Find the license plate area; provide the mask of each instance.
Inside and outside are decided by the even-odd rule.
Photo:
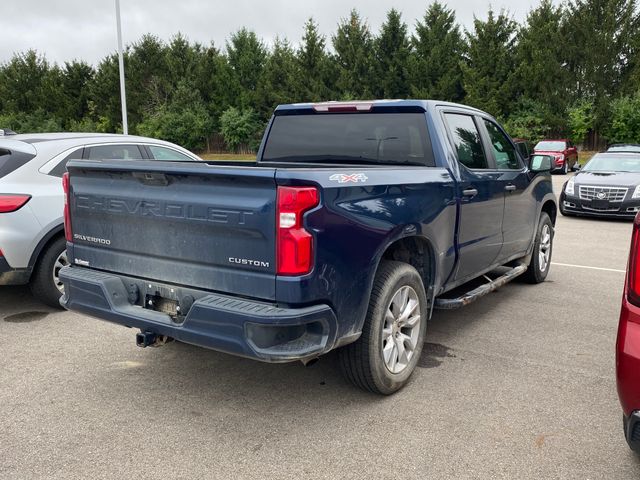
[[[167,314],[174,317],[179,315],[179,305],[177,300],[163,297],[159,295],[153,295],[147,294],[145,300],[145,308]]]
[[[598,209],[605,209],[610,207],[610,204],[608,200],[604,199],[593,199],[591,203],[591,207]]]

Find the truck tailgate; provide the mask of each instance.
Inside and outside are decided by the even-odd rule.
[[[270,300],[275,298],[275,203],[276,199],[275,170],[269,168],[212,166],[205,163],[130,161],[89,162],[75,161],[69,163],[70,181],[70,207],[73,238],[69,251],[73,263],[101,270],[213,291],[226,292]]]

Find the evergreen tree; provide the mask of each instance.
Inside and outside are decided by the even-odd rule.
[[[297,71],[298,65],[294,51],[287,40],[283,40],[276,38],[273,49],[266,62],[258,87],[258,113],[261,119],[265,121],[270,117],[275,107],[279,104],[290,103],[298,101],[297,94],[300,90],[297,81],[300,77]]]
[[[460,59],[464,52],[465,48],[464,40],[455,19],[455,13],[444,5],[436,1],[429,6],[422,20],[416,23],[416,30],[411,42],[413,49],[413,53],[410,58],[410,71],[411,93],[414,98],[435,99],[450,101],[459,101],[463,98],[462,79],[462,73],[460,65]]]
[[[502,11],[496,16],[490,8],[486,22],[474,17],[474,28],[472,32],[466,32],[468,44],[468,50],[466,60],[462,65],[463,79],[463,86],[467,94],[465,102],[490,113],[497,117],[507,117],[513,101],[512,73],[515,66],[514,50],[517,24],[511,20],[506,12]]]
[[[337,74],[336,88],[338,94],[343,98],[360,99],[370,97],[372,93],[371,83],[373,70],[372,63],[373,39],[368,26],[360,17],[355,9],[350,12],[350,16],[340,22],[336,33],[333,37],[332,41],[335,51],[334,61],[336,62]]]
[[[579,101],[587,98],[594,103],[594,128],[599,131],[607,122],[610,101],[615,93],[620,87],[628,67],[636,21],[635,13],[636,5],[635,0],[571,0],[568,4],[568,13],[564,28],[566,61],[574,88],[574,98]]]
[[[561,29],[563,18],[563,11],[561,7],[554,7],[552,0],[542,0],[539,6],[529,12],[525,24],[518,34],[518,44],[516,50],[516,68],[514,74],[514,82],[518,97],[516,110],[520,110],[525,117],[531,117],[530,106],[536,109],[535,116],[545,124],[548,130],[560,131],[565,120],[568,96],[570,92],[568,72],[563,65],[564,45]]]
[[[304,32],[301,45],[297,51],[296,58],[298,65],[296,70],[298,77],[297,81],[298,89],[299,101],[314,101],[329,100],[332,95],[332,88],[333,80],[330,73],[331,66],[329,57],[326,51],[325,38],[319,33],[317,24],[310,17],[304,25]]]
[[[232,35],[230,40],[227,44],[227,52],[228,62],[231,68],[233,82],[229,86],[236,96],[235,105],[244,108],[253,108],[258,100],[256,91],[267,57],[267,51],[264,45],[257,37],[255,32],[243,28]]]
[[[372,82],[374,95],[379,98],[405,98],[409,96],[409,77],[408,73],[409,43],[407,36],[407,26],[401,19],[401,15],[396,9],[391,9],[387,14],[386,20],[381,27],[380,35],[375,39],[375,83]]]

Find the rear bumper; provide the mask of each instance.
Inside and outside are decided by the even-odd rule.
[[[22,269],[15,269],[10,266],[4,257],[0,257],[0,286],[5,285],[23,285],[28,283],[31,276],[32,270],[28,268]]]
[[[626,437],[627,442],[630,448],[634,451],[640,453],[640,410],[632,413],[629,417],[623,417],[624,425],[624,429]]]
[[[158,335],[165,335],[187,343],[231,354],[272,363],[293,361],[316,357],[332,349],[335,342],[337,323],[333,310],[328,305],[317,305],[301,308],[283,308],[269,303],[255,302],[240,298],[149,282],[138,279],[114,275],[79,267],[66,267],[61,270],[60,277],[64,284],[65,294],[60,301],[62,306],[97,318]],[[193,303],[184,317],[179,317],[142,307],[148,300],[150,294],[177,299],[191,297]]]

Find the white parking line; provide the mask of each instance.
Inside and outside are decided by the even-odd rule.
[[[569,264],[553,262],[550,264],[557,266],[571,267],[578,268],[589,269],[593,270],[606,271],[620,273],[626,273],[626,271],[625,270],[606,268],[589,266],[581,265]]]

